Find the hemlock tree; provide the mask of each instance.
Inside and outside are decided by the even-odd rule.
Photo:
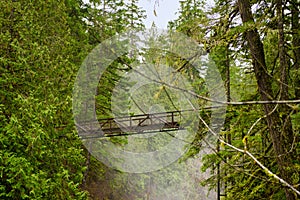
[[[0,35],[1,39],[0,86],[0,108],[0,178],[0,199],[86,199],[86,193],[79,188],[83,177],[84,165],[85,158],[82,154],[81,143],[76,135],[72,118],[72,94],[73,82],[80,63],[84,56],[85,42],[83,26],[81,15],[83,14],[81,1],[74,0],[64,1],[37,1],[0,1],[1,16],[0,20],[1,31]]]
[[[299,99],[299,62],[298,58],[299,48],[299,3],[292,1],[257,1],[251,2],[247,0],[233,1],[218,1],[207,14],[208,19],[201,21],[194,20],[194,15],[186,15],[197,12],[192,6],[184,6],[185,4],[192,5],[199,1],[188,1],[181,1],[181,8],[179,17],[176,23],[171,23],[171,27],[183,32],[194,38],[197,38],[191,30],[195,30],[194,26],[190,26],[186,21],[192,20],[191,24],[196,23],[197,27],[207,30],[207,34],[199,39],[199,43],[203,44],[210,53],[219,68],[227,88],[228,101],[256,101],[261,100],[267,102],[281,100]],[[221,165],[221,172],[213,175],[206,183],[216,187],[218,182],[222,180],[224,184],[226,199],[238,198],[243,199],[297,199],[296,195],[292,188],[299,190],[299,121],[298,104],[287,104],[266,103],[262,105],[254,102],[250,104],[245,103],[241,106],[229,106],[226,118],[226,124],[220,137],[229,144],[254,154],[260,162],[271,171],[266,171],[245,153],[236,151],[225,145],[217,155],[208,155],[205,160],[207,166],[203,169],[211,168],[216,163]],[[279,178],[274,178],[274,173],[291,185],[278,183]],[[199,14],[206,12],[202,9],[198,9]]]

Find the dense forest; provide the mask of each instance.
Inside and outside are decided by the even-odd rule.
[[[244,199],[248,200],[265,199],[295,200],[300,199],[300,0],[239,0],[233,1],[217,0],[211,1],[181,0],[176,19],[169,22],[167,30],[160,32],[154,24],[149,32],[142,23],[146,16],[144,10],[138,6],[138,0],[0,0],[0,195],[0,199],[99,199],[103,200],[198,199],[221,200]],[[141,136],[132,135],[121,127],[122,134],[113,137],[87,138],[85,129],[78,125],[78,120],[103,119],[113,118],[149,116],[149,113],[172,113],[172,120],[181,118],[180,125],[172,121],[172,125],[178,131],[150,132]],[[140,156],[159,151],[163,153],[157,157],[158,164],[153,160]],[[127,152],[135,152],[132,157],[123,157],[110,145]],[[94,88],[91,93],[83,87]],[[78,96],[78,92],[90,96]],[[78,108],[86,111],[77,113]],[[90,102],[84,105],[84,98]],[[163,115],[166,121],[170,115]],[[154,6],[153,11],[160,18],[156,11]],[[160,0],[155,0],[158,7]],[[97,70],[106,64],[104,69]]]

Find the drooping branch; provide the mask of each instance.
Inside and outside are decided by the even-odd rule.
[[[217,136],[219,135],[213,131],[201,116],[199,116],[199,118],[201,121],[210,132],[211,133],[216,137],[217,137],[220,142],[229,147],[237,151],[238,152],[243,153],[247,155],[252,159],[264,170],[266,174],[272,177],[277,180],[284,185],[292,190],[297,194],[300,195],[300,191],[297,190],[297,189],[282,178],[278,176],[271,171],[266,167],[252,154],[248,151],[246,147],[243,149],[238,148],[233,145],[230,144],[224,140]]]

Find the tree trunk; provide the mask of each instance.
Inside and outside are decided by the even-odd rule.
[[[300,63],[299,65],[300,59],[300,35],[299,31],[300,27],[299,20],[299,8],[297,0],[293,0],[291,1],[291,5],[292,23],[291,21],[292,29],[292,42],[294,57],[294,66],[297,71],[297,73],[295,83],[295,95],[296,99],[300,99],[300,72],[299,74],[300,67]]]
[[[286,56],[285,42],[284,31],[284,8],[282,2],[282,0],[277,0],[277,6],[276,4],[277,9],[278,29],[278,43],[279,57],[280,79],[280,100],[287,100],[289,99],[289,95],[288,90],[289,90],[288,83],[288,68]],[[292,123],[289,114],[292,110],[286,105],[282,105],[280,110],[282,114],[282,118],[284,122],[283,124],[282,131],[287,136],[293,136],[291,137],[284,138],[284,142],[288,145],[293,143],[293,138],[294,140],[293,134]],[[289,151],[288,148],[287,151]]]
[[[278,44],[279,56],[280,70],[281,74],[280,79],[280,99],[285,100],[289,99],[288,98],[288,89],[289,89],[287,85],[287,68],[286,57],[285,46],[284,31],[283,12],[282,0],[277,0],[277,9],[278,29],[278,40],[279,40]]]
[[[287,153],[290,149],[291,144],[287,144],[284,140],[286,138],[293,138],[290,132],[285,132],[283,126],[284,122],[282,122],[279,113],[276,111],[272,112],[274,108],[274,105],[268,104],[264,104],[264,111],[267,116],[266,118],[270,135],[272,139],[273,146],[281,178],[291,184],[291,174],[287,167],[292,166],[292,162],[291,155]],[[253,28],[246,31],[246,37],[248,44],[250,48],[250,53],[252,57],[254,72],[256,77],[261,100],[266,101],[273,100],[274,94],[273,96],[272,86],[269,78],[267,72],[267,68],[265,60],[264,49],[263,45],[260,39],[257,29]],[[238,0],[238,5],[243,24],[254,23],[254,21],[249,0]],[[286,200],[292,200],[296,199],[294,193],[287,188],[285,188]]]

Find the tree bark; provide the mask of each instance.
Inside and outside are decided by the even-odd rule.
[[[296,99],[300,99],[300,72],[299,74],[300,67],[300,63],[299,65],[300,59],[300,36],[299,29],[300,31],[299,16],[299,2],[298,4],[297,0],[292,0],[291,3],[291,11],[292,19],[291,23],[292,27],[292,34],[293,32],[292,38],[292,42],[294,58],[294,67],[297,71],[298,72],[296,76],[295,85],[295,97]]]
[[[286,138],[293,138],[290,132],[285,132],[283,127],[284,123],[281,119],[279,114],[276,110],[273,113],[274,105],[268,104],[263,104],[264,111],[267,116],[266,118],[270,135],[272,139],[273,146],[281,178],[291,184],[291,173],[288,169],[292,164],[291,154],[288,153],[291,144],[287,144],[284,140]],[[270,79],[267,73],[267,68],[265,60],[264,48],[262,43],[258,32],[256,28],[252,28],[246,31],[246,38],[249,46],[253,64],[254,71],[256,78],[260,95],[261,100],[266,101],[274,100],[274,96]],[[238,0],[238,5],[241,18],[244,25],[250,23],[254,23],[254,19],[252,14],[250,2],[249,0]],[[286,188],[285,187],[286,200],[295,200],[296,198],[293,192]]]
[[[288,66],[286,56],[287,53],[285,48],[284,19],[284,8],[282,2],[282,0],[277,0],[276,5],[278,24],[278,43],[279,57],[280,79],[280,100],[288,100],[289,98],[288,73]],[[286,133],[285,135],[289,136],[293,136],[292,122],[291,121],[289,114],[291,110],[287,105],[283,104],[280,110],[282,114],[282,117],[281,117],[284,121],[282,129],[282,133]],[[284,138],[284,142],[287,144],[292,144],[294,138],[292,137],[287,137],[289,138]]]
[[[289,87],[286,85],[288,84],[287,79],[287,72],[286,53],[285,48],[284,29],[284,25],[283,18],[284,12],[282,4],[282,0],[277,0],[277,7],[276,5],[278,24],[278,43],[280,71],[281,72],[280,81],[281,81],[280,86],[280,99],[283,100],[287,100],[288,98],[288,91]]]
[[[226,77],[225,81],[226,91],[226,96],[227,102],[230,102],[231,100],[231,88],[230,83],[231,85],[230,74],[230,57],[229,53],[230,49],[229,48],[229,44],[226,45],[225,53],[226,57],[225,66],[225,73]],[[229,133],[227,136],[227,141],[230,145],[231,143],[231,134]],[[228,130],[230,132],[230,127],[229,125]]]

